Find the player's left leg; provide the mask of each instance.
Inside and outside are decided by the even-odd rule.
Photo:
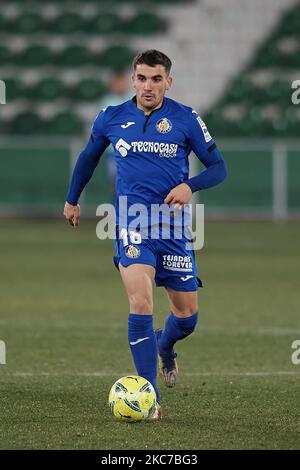
[[[171,387],[175,386],[178,376],[178,369],[176,359],[176,354],[173,349],[176,342],[189,336],[194,330],[196,326],[198,317],[198,295],[197,291],[177,291],[166,286],[169,302],[171,312],[167,319],[163,330],[157,330],[157,336],[159,353],[161,361],[161,372],[166,386]]]

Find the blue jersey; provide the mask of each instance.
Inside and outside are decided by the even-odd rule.
[[[223,180],[226,175],[226,167],[224,161],[204,123],[196,111],[189,107],[165,97],[160,108],[152,111],[150,115],[145,115],[143,111],[137,107],[135,98],[117,106],[110,106],[100,112],[93,125],[90,141],[79,157],[74,172],[67,199],[70,204],[77,204],[80,194],[97,164],[101,155],[110,143],[113,147],[117,170],[116,175],[116,194],[118,202],[120,196],[126,196],[128,209],[134,204],[142,204],[150,211],[151,204],[163,204],[165,198],[172,188],[183,182],[187,183],[193,192],[213,186]],[[206,168],[197,176],[189,179],[189,163],[188,156],[192,150]],[[119,207],[117,202],[117,216]]]

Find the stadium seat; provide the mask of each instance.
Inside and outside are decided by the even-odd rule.
[[[73,99],[85,101],[96,100],[102,97],[106,93],[107,89],[103,83],[99,80],[93,79],[85,79],[80,82],[77,86],[73,88],[71,95]]]
[[[260,86],[255,86],[252,91],[248,95],[244,97],[243,101],[248,103],[250,106],[255,105],[261,105],[265,104],[269,102],[269,97],[267,93],[268,87]]]
[[[299,50],[292,54],[283,54],[282,52],[278,60],[278,65],[282,67],[282,68],[291,69],[298,69],[300,66],[300,50]]]
[[[6,21],[6,20],[4,16],[0,14],[0,31],[5,31],[7,22]]]
[[[51,64],[52,60],[52,55],[51,51],[47,46],[43,45],[30,45],[24,52],[20,53],[17,59],[18,65],[25,67],[36,67]]]
[[[215,135],[221,136],[225,136],[228,131],[228,127],[229,123],[226,122],[222,114],[219,109],[214,109],[211,111],[202,116],[205,123],[208,127],[209,129],[213,129]]]
[[[253,83],[246,77],[241,77],[236,80],[230,84],[230,85],[227,92],[227,101],[232,102],[238,102],[244,99],[253,91],[254,87]]]
[[[60,97],[65,95],[65,88],[63,83],[59,79],[53,78],[47,78],[41,80],[38,84],[31,88],[30,93],[30,97],[33,99],[43,101],[49,101],[54,100]]]
[[[287,13],[283,18],[277,28],[275,29],[274,34],[276,37],[291,36],[299,36],[300,34],[300,10],[298,5],[298,10],[296,6],[296,8],[289,11]]]
[[[7,65],[11,62],[12,58],[12,54],[11,50],[7,47],[5,46],[1,46],[0,44],[0,65]]]
[[[131,62],[135,53],[132,50],[125,46],[119,45],[109,46],[100,56],[99,59],[99,64],[103,66],[111,69],[116,70],[127,67]]]
[[[276,46],[272,43],[268,44],[259,50],[258,54],[256,55],[252,64],[253,69],[254,68],[264,68],[273,67],[278,61],[280,57],[280,52]]]
[[[9,63],[12,57],[12,54],[9,48],[5,46],[0,45],[0,65],[5,65]]]
[[[80,32],[83,27],[84,21],[81,15],[77,13],[73,12],[64,12],[59,16],[52,21],[48,26],[48,30],[57,34],[68,34],[76,32]]]
[[[245,115],[241,120],[237,122],[237,124],[238,134],[243,136],[244,137],[251,137],[259,134],[260,122],[249,118],[249,115]]]
[[[89,50],[85,47],[80,45],[73,45],[64,50],[57,56],[56,61],[57,64],[63,67],[79,67],[85,65],[89,63],[93,63],[91,54]]]
[[[102,13],[92,18],[90,21],[86,22],[85,27],[86,32],[90,33],[99,34],[107,34],[113,32],[119,31],[122,24],[122,20],[116,13],[106,12],[102,12]]]
[[[166,30],[167,24],[165,21],[155,14],[151,13],[145,13],[140,13],[135,16],[123,25],[123,31],[124,31],[130,34],[143,35],[150,34],[154,34]]]
[[[22,81],[16,78],[7,78],[9,79],[4,79],[6,85],[7,101],[8,102],[14,101],[15,100],[19,98],[24,98],[26,91],[26,87]]]
[[[27,133],[48,133],[71,134],[80,132],[84,127],[80,119],[81,113],[83,121],[87,119],[84,103],[98,102],[108,91],[108,84],[102,82],[95,73],[94,68],[104,68],[103,75],[108,81],[110,72],[123,70],[130,66],[135,53],[128,43],[128,36],[133,35],[143,36],[160,33],[166,29],[166,21],[160,17],[160,6],[165,4],[184,3],[191,0],[102,0],[89,0],[81,7],[81,3],[73,5],[71,0],[31,0],[30,7],[26,7],[24,0],[3,0],[0,12],[0,30],[5,41],[0,46],[0,67],[13,65],[14,71],[5,70],[7,90],[7,99],[11,101],[21,100],[25,96],[24,103],[16,103],[16,106],[22,105],[23,112],[16,118],[6,121],[9,125],[8,130],[12,132]],[[43,109],[47,117],[47,102],[64,99],[81,102],[77,114],[68,110],[45,122],[34,109]],[[60,106],[61,102],[55,102],[53,106]],[[70,77],[72,85],[66,85]],[[4,123],[0,131],[4,131]],[[98,48],[97,36],[100,42]]]
[[[245,136],[268,136],[272,137],[281,136],[298,136],[300,126],[299,115],[290,111],[286,113],[291,103],[291,78],[300,67],[300,10],[299,5],[289,10],[283,17],[260,48],[256,52],[250,64],[229,86],[223,96],[215,106],[221,116],[223,107],[231,104],[245,105],[249,111],[245,117],[239,121],[236,130],[227,119],[224,123],[227,130],[227,135],[237,135],[232,132]],[[212,120],[216,130],[215,135],[223,135],[222,120]],[[255,77],[258,73],[267,78],[265,82],[258,84],[251,80],[251,76]],[[273,107],[278,108],[274,114],[264,111]],[[278,115],[278,109],[282,109],[282,113]],[[208,113],[210,119],[212,114]]]
[[[40,14],[32,12],[28,12],[22,14],[15,19],[11,24],[9,29],[15,33],[21,34],[25,34],[34,33],[38,31],[42,31],[44,22],[43,18]]]
[[[78,134],[82,133],[83,129],[83,124],[79,117],[75,114],[71,112],[66,111],[56,115],[50,122],[48,122],[46,127],[48,132],[54,134],[67,135]]]
[[[297,106],[292,105],[288,107],[283,110],[285,119],[287,122],[287,128],[286,132],[287,136],[295,136],[295,135],[299,136],[300,120],[300,110],[298,110]]]
[[[287,80],[280,79],[275,79],[267,88],[266,90],[266,94],[268,98],[269,102],[275,102],[284,104],[289,102],[291,98],[291,83]]]
[[[42,120],[40,119],[38,115],[32,112],[22,112],[15,117],[11,124],[12,131],[15,133],[25,135],[29,134],[33,134],[41,132],[43,128],[42,124]]]
[[[285,135],[288,130],[289,126],[289,122],[285,119],[284,120],[284,116],[283,115],[279,117],[274,119],[272,122],[272,126],[274,131],[274,135]]]
[[[196,0],[150,0],[151,2],[155,4],[155,3],[160,4],[181,4],[190,3]]]

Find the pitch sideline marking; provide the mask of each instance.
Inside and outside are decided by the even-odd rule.
[[[24,372],[20,371],[20,372],[5,374],[6,376],[21,377],[61,377],[65,376],[92,377],[104,377],[123,376],[128,375],[129,372],[87,372],[80,372],[76,373],[66,372],[56,372],[52,373],[46,372]],[[198,372],[190,373],[188,372],[180,374],[183,376],[193,377],[202,376],[219,376],[224,377],[228,376],[255,377],[273,376],[292,375],[300,375],[300,373],[296,371],[256,371],[252,372],[225,372],[220,373],[214,372]]]

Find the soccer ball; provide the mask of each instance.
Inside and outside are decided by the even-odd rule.
[[[130,422],[132,423],[140,421],[150,417],[155,410],[157,401],[156,397],[156,393],[151,383],[141,376],[133,375],[123,377],[116,381],[112,387],[109,394],[109,405],[111,410],[115,417],[122,421]]]

